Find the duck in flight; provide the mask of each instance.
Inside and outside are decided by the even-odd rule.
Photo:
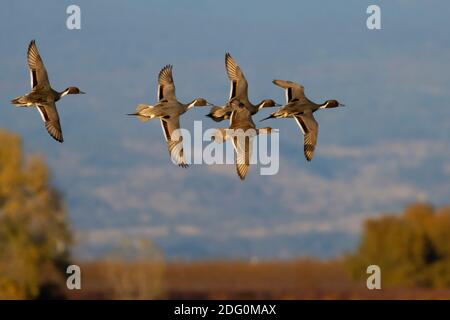
[[[231,140],[232,141],[235,153],[235,161],[237,174],[241,180],[244,180],[249,169],[252,152],[253,137],[262,133],[269,134],[273,132],[273,129],[269,127],[261,128],[256,128],[251,116],[251,112],[244,106],[246,105],[237,99],[232,99],[229,104],[232,110],[230,117],[230,124],[228,129],[223,128],[221,129],[217,129],[212,139],[217,143],[221,143],[227,140]]]
[[[69,87],[61,92],[55,91],[51,86],[49,81],[47,72],[34,40],[32,40],[28,47],[27,58],[31,81],[31,92],[23,96],[18,97],[12,100],[11,103],[16,106],[27,107],[36,107],[40,114],[48,132],[55,140],[62,143],[63,141],[63,137],[58,112],[56,106],[56,102],[68,94],[84,94],[76,87]]]
[[[232,108],[229,102],[233,99],[237,99],[244,104],[244,105],[250,113],[252,115],[256,114],[262,108],[268,107],[281,106],[270,99],[263,99],[257,106],[251,103],[248,98],[248,83],[241,69],[236,63],[229,53],[226,53],[225,58],[225,64],[228,77],[230,81],[230,93],[228,103],[224,106],[213,106],[207,116],[217,122],[230,118],[232,112]]]
[[[317,143],[318,131],[318,124],[313,115],[313,113],[320,109],[333,108],[341,106],[346,106],[335,100],[328,100],[321,104],[314,103],[307,98],[304,93],[304,87],[301,85],[291,81],[279,80],[273,80],[274,84],[284,89],[285,89],[286,100],[286,104],[266,118],[261,120],[261,121],[272,118],[294,118],[301,130],[304,136],[304,154],[307,161],[311,161],[313,157],[314,151]]]
[[[167,65],[161,69],[158,78],[158,90],[157,88],[158,103],[154,105],[141,104],[136,107],[136,112],[128,115],[136,116],[141,122],[146,122],[155,118],[159,118],[170,155],[173,161],[181,167],[186,168],[188,165],[185,160],[183,151],[182,136],[178,134],[174,134],[175,130],[180,129],[180,116],[192,107],[212,105],[205,98],[197,98],[188,103],[184,104],[178,101],[175,94],[175,87],[172,74],[172,65]]]

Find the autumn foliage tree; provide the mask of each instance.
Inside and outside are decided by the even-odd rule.
[[[368,265],[374,264],[380,266],[382,274],[382,282],[387,285],[446,289],[450,288],[450,207],[444,207],[436,209],[430,205],[422,203],[417,203],[406,208],[401,215],[392,214],[366,221],[361,242],[356,253],[350,256],[347,261],[350,270],[355,277],[368,277],[365,272]]]
[[[47,294],[54,294],[65,281],[62,272],[67,264],[70,235],[66,219],[64,203],[60,194],[50,183],[49,170],[41,157],[23,155],[20,137],[0,129],[0,298],[27,299],[37,298]]]

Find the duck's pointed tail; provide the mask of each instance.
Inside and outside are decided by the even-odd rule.
[[[210,113],[205,116],[209,117],[216,122],[219,122],[226,119],[227,117],[227,113],[225,109],[224,111],[224,107],[215,106],[210,109]]]
[[[11,100],[11,103],[16,106],[26,106],[27,104],[27,103],[24,98],[23,96],[18,96],[20,97],[17,97]]]

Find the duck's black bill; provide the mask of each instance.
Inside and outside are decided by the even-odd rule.
[[[268,119],[275,118],[273,115],[271,115],[259,121],[260,122],[261,122]]]

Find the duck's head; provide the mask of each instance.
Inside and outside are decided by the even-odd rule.
[[[66,88],[62,93],[61,96],[63,96],[69,94],[85,94],[85,92],[82,92],[79,88],[75,87],[70,87]]]
[[[195,99],[188,105],[188,109],[193,107],[210,106],[214,106],[213,104],[209,103],[206,99],[202,98],[198,98],[196,99]]]
[[[336,100],[328,100],[324,103],[323,108],[331,108],[342,107],[346,105],[340,103]]]
[[[266,100],[262,100],[258,106],[258,109],[260,109],[268,107],[273,107],[278,106],[276,107],[282,106],[274,101],[275,100],[269,99],[264,99]]]

